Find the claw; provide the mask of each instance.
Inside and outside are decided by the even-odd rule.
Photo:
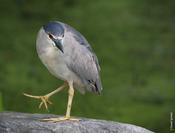
[[[68,120],[73,121],[80,121],[80,119],[69,117],[68,117],[64,116],[66,117],[54,118],[41,119],[41,121],[46,122],[51,122],[55,123],[56,122],[60,122]]]
[[[23,93],[25,96],[36,99],[40,99],[41,101],[39,105],[39,110],[42,106],[43,105],[44,105],[46,109],[47,111],[48,109],[48,104],[52,104],[51,100],[50,102],[49,100],[49,96],[45,95],[46,96],[34,96],[29,94]]]

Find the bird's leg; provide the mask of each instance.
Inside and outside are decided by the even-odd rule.
[[[73,99],[74,95],[73,83],[69,83],[68,97],[68,101],[66,114],[65,117],[55,118],[50,118],[41,120],[43,121],[58,122],[67,120],[78,121],[80,120],[75,118],[70,117],[71,110],[72,104]]]
[[[32,98],[41,100],[41,104],[40,102],[39,107],[40,109],[44,103],[45,108],[48,110],[48,105],[46,104],[52,104],[52,103],[49,99],[51,96],[60,91],[64,88],[66,87],[66,83],[64,83],[64,84],[55,90],[51,92],[50,93],[43,96],[34,96],[29,94],[23,93],[25,96]]]
[[[72,83],[70,86],[69,84],[68,97],[68,101],[67,105],[66,116],[65,116],[68,120],[70,117],[71,110],[73,98],[74,96],[74,91]]]

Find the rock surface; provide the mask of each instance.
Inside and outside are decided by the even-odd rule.
[[[80,121],[66,121],[54,123],[50,122],[41,122],[40,119],[54,117],[61,117],[59,116],[48,114],[29,114],[23,113],[7,112],[4,112],[0,113],[0,133],[154,133],[150,131],[141,127],[140,127],[133,125],[116,122],[107,121],[103,120],[89,119],[84,118],[80,118],[79,117]]]

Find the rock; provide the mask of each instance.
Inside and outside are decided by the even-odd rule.
[[[134,125],[115,122],[103,120],[90,119],[84,118],[80,118],[79,117],[80,121],[64,121],[55,123],[49,122],[41,122],[40,119],[48,118],[53,117],[61,117],[59,116],[48,114],[29,114],[23,113],[7,112],[4,112],[0,113],[0,133],[154,133],[150,131],[141,127],[136,126]]]

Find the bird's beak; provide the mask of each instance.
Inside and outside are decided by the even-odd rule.
[[[62,44],[62,40],[60,39],[53,39],[54,42],[57,48],[63,53],[64,53]]]

